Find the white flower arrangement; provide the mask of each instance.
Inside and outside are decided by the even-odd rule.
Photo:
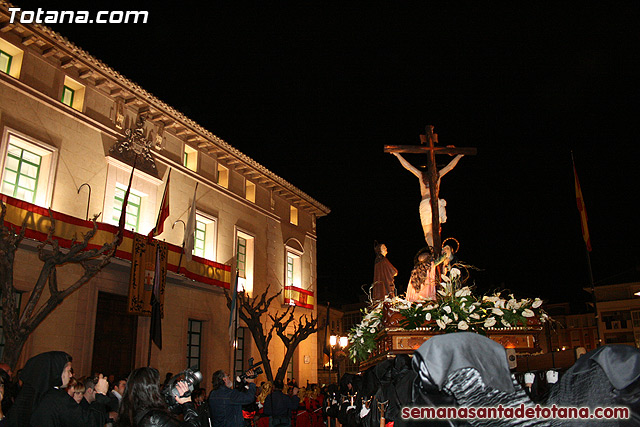
[[[486,334],[488,329],[510,328],[520,326],[527,326],[528,320],[537,316],[541,322],[549,321],[549,316],[540,308],[543,302],[538,298],[517,300],[513,295],[503,298],[499,293],[488,296],[476,297],[470,287],[460,285],[461,271],[454,267],[447,275],[443,275],[435,301],[420,301],[410,302],[401,297],[387,297],[384,301],[380,301],[369,309],[363,311],[363,320],[349,332],[349,353],[352,360],[365,361],[376,348],[376,338],[383,329],[383,314],[385,304],[391,312],[400,313],[403,317],[399,325],[408,330],[424,327],[430,328],[434,331],[445,333],[463,331],[470,331]]]

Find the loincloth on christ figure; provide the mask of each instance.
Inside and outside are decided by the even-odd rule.
[[[429,197],[425,197],[421,202],[419,206],[419,212],[425,238],[427,242],[430,246],[433,246],[432,225],[432,215],[430,199]],[[438,199],[439,216],[440,224],[445,223],[447,219],[446,214],[446,200],[442,199]]]

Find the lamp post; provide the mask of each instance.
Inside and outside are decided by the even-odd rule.
[[[346,348],[348,345],[348,337],[344,336],[331,335],[330,338],[330,374],[333,370],[333,356],[334,348],[338,347],[342,349]],[[339,376],[339,371],[338,374]]]

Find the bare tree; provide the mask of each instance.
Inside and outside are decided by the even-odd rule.
[[[306,315],[301,315],[296,322],[294,315],[296,306],[290,306],[281,314],[277,311],[275,315],[268,313],[269,306],[274,299],[280,295],[282,290],[270,297],[267,297],[270,285],[268,285],[264,292],[254,298],[246,296],[244,292],[239,292],[237,296],[238,312],[239,316],[247,325],[253,337],[263,362],[265,375],[269,381],[284,380],[288,366],[298,345],[309,336],[317,331],[317,319],[312,316],[310,321]],[[274,330],[287,349],[283,360],[274,378],[269,356],[269,346]],[[264,326],[262,317],[266,312],[274,323],[268,328]],[[231,298],[226,290],[227,306],[231,309]],[[293,330],[291,336],[287,336],[287,329],[289,325],[293,325]]]
[[[112,242],[103,244],[99,249],[86,250],[89,242],[97,231],[97,214],[93,219],[93,228],[82,236],[82,240],[73,240],[68,250],[60,247],[58,241],[54,238],[55,224],[51,210],[49,210],[51,223],[46,240],[40,243],[37,248],[39,258],[43,264],[23,312],[17,304],[17,296],[18,292],[14,286],[14,264],[19,246],[25,235],[26,225],[32,213],[28,213],[23,222],[20,231],[6,225],[4,221],[7,208],[0,199],[0,291],[2,295],[2,318],[5,341],[2,361],[14,368],[29,336],[48,315],[70,295],[91,279],[110,262],[121,234],[116,233]],[[79,264],[83,269],[83,275],[65,289],[59,289],[57,281],[57,267],[67,264]],[[41,297],[48,282],[49,298],[38,307]]]

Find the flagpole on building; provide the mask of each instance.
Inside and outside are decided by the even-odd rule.
[[[585,244],[585,251],[587,263],[588,274],[594,307],[595,315],[597,338],[596,347],[600,347],[602,343],[599,324],[599,314],[597,306],[597,301],[593,276],[592,267],[590,256],[591,248],[590,238],[588,229],[586,209],[577,173],[573,151],[571,151],[572,165],[573,167],[577,206],[581,217],[581,225],[583,237]]]

